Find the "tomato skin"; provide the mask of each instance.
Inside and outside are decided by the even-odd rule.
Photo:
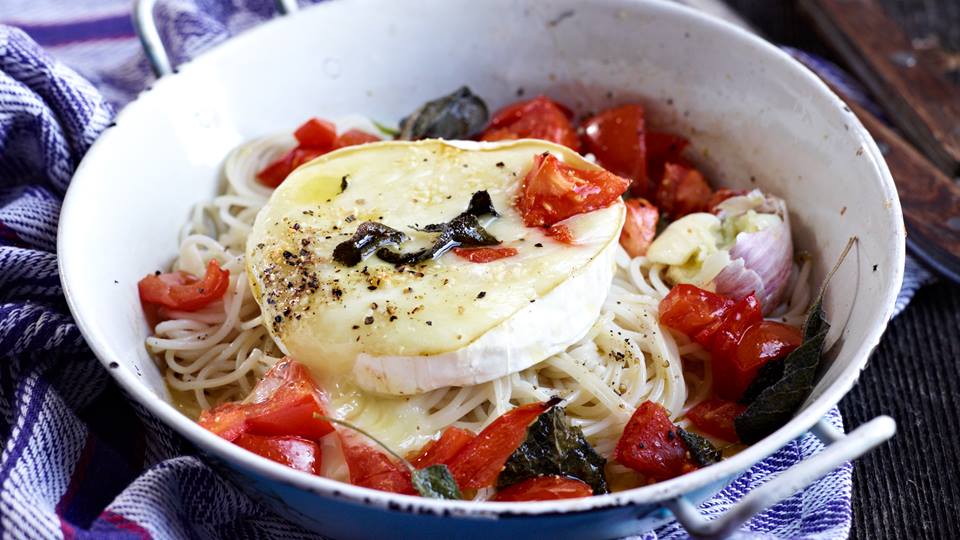
[[[715,398],[711,398],[700,403],[687,412],[687,417],[698,430],[710,436],[732,442],[739,442],[739,437],[735,431],[734,419],[746,410],[746,406],[732,401]]]
[[[345,147],[381,141],[379,137],[357,129],[351,129],[340,135],[336,140],[333,146],[334,150]]]
[[[646,191],[647,183],[646,138],[644,124],[644,111],[641,105],[631,104],[608,109],[588,119],[582,124],[584,148],[586,152],[593,153],[600,165],[613,173],[633,181],[631,192],[641,195]]]
[[[759,364],[749,369],[742,369],[734,362],[740,340],[750,328],[762,322],[762,317],[760,305],[755,296],[751,294],[736,303],[725,315],[722,323],[714,338],[710,348],[714,391],[720,397],[737,401],[755,377]]]
[[[700,172],[693,168],[674,163],[667,163],[664,168],[664,174],[656,193],[656,202],[661,211],[675,219],[691,213],[706,211],[708,203],[712,195],[712,191]]]
[[[718,331],[724,315],[736,303],[731,300],[689,284],[678,284],[660,301],[659,310],[660,321],[665,325],[681,332],[690,337],[708,349],[717,330]]]
[[[474,439],[464,446],[448,464],[454,478],[461,489],[477,489],[494,485],[497,477],[509,457],[520,445],[526,437],[527,428],[538,416],[549,408],[549,403],[532,403],[512,409],[495,420]]]
[[[321,448],[317,443],[300,437],[290,436],[277,436],[271,437],[247,434],[243,434],[233,442],[243,448],[281,464],[291,468],[312,474],[319,475],[321,470],[322,456]]]
[[[498,492],[492,500],[500,502],[509,502],[530,501],[553,500],[586,497],[593,495],[592,488],[587,484],[577,479],[561,476],[543,476],[531,478],[508,487]]]
[[[305,366],[289,359],[284,359],[271,368],[253,390],[254,400],[250,403],[227,403],[201,413],[198,423],[203,427],[231,441],[245,433],[264,436],[296,436],[315,441],[332,432],[333,428],[328,422],[318,419],[316,415],[325,415],[320,394]]]
[[[423,469],[436,464],[447,464],[470,442],[475,439],[477,435],[468,430],[452,426],[444,431],[439,439],[432,441],[425,446],[416,457],[411,460],[411,464],[418,469]]]
[[[563,163],[550,153],[543,153],[534,157],[533,165],[524,179],[518,203],[525,225],[529,227],[547,227],[572,216],[605,207],[616,201],[629,185],[628,180],[604,170],[579,170]]]
[[[619,240],[621,245],[631,257],[644,255],[656,235],[656,230],[659,214],[658,208],[644,199],[629,199],[625,201],[626,207],[626,219]]]
[[[185,272],[176,272],[164,274],[154,274],[146,276],[138,282],[138,291],[142,303],[160,305],[180,311],[195,311],[221,298],[225,293],[229,285],[229,271],[222,269],[216,260],[210,260],[207,265],[205,277],[201,280]]]
[[[311,118],[295,130],[294,135],[300,146],[320,149],[332,147],[337,136],[336,128],[334,124],[328,121],[316,118]]]
[[[579,142],[575,129],[571,123],[569,110],[546,97],[541,95],[530,100],[514,103],[498,111],[491,120],[490,124],[479,138],[485,141],[494,141],[530,138],[551,141],[568,147],[575,151],[579,151]]]
[[[659,405],[647,400],[638,407],[628,422],[614,452],[614,458],[620,463],[642,474],[647,478],[654,481],[666,480],[696,469],[696,466],[679,436],[665,409]]]
[[[715,390],[718,395],[732,399],[739,399],[755,378],[760,367],[773,360],[784,357],[802,344],[802,337],[798,328],[771,321],[761,321],[752,325],[741,333],[732,349],[728,348],[721,354],[719,366],[715,359],[713,371]]]
[[[567,226],[562,224],[553,224],[545,230],[546,235],[562,243],[574,246],[575,242],[571,232]]]
[[[235,440],[247,430],[246,418],[246,410],[243,405],[236,403],[226,403],[216,407],[202,411],[198,420],[198,424],[224,439],[231,442]]]
[[[296,129],[294,135],[298,142],[298,146],[292,149],[269,164],[255,175],[259,182],[268,187],[275,188],[279,186],[291,172],[303,164],[331,151],[344,147],[379,141],[379,137],[357,129],[351,129],[337,136],[335,125],[328,121],[315,118],[311,118]]]
[[[454,248],[453,252],[458,256],[474,263],[486,263],[514,256],[518,253],[517,249],[510,247],[480,247],[476,248]]]
[[[412,495],[416,493],[412,485],[410,473],[404,466],[391,460],[388,456],[379,450],[361,442],[353,441],[351,436],[340,436],[341,446],[350,474],[350,483],[355,485],[383,491]]]

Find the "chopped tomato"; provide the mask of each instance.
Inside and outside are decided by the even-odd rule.
[[[761,321],[745,330],[737,341],[736,349],[723,363],[724,374],[720,377],[725,390],[721,393],[721,386],[716,387],[719,394],[725,394],[732,399],[739,399],[755,377],[760,367],[773,360],[784,357],[802,344],[802,336],[798,328],[771,321]],[[714,380],[718,379],[717,367],[714,367]]]
[[[350,475],[350,482],[355,485],[389,492],[407,494],[415,494],[411,480],[410,471],[401,464],[394,462],[387,455],[375,448],[366,444],[351,440],[351,436],[340,436],[344,457],[347,463]]]
[[[451,426],[444,431],[440,438],[427,444],[411,462],[416,469],[423,469],[438,464],[448,464],[459,451],[477,436],[469,430]]]
[[[716,208],[719,204],[728,199],[737,196],[743,195],[747,193],[745,190],[733,190],[722,188],[713,193],[713,194],[708,201],[706,207],[709,212],[716,212]]]
[[[740,340],[748,330],[762,321],[761,306],[752,293],[739,301],[727,311],[710,347],[714,390],[718,396],[737,401],[755,377],[759,363],[748,369],[742,369],[734,362]]]
[[[533,166],[524,179],[518,204],[525,224],[529,227],[547,227],[574,215],[595,210],[609,205],[619,198],[629,185],[629,181],[602,169],[586,170],[577,169],[563,163],[550,153],[543,153],[534,157]]]
[[[575,243],[571,232],[567,226],[562,224],[554,224],[547,228],[545,232],[548,237],[551,237],[562,243],[573,245]]]
[[[528,479],[499,491],[492,500],[501,502],[551,500],[587,497],[593,494],[592,488],[587,484],[577,479],[561,476],[543,476]]]
[[[638,407],[628,422],[614,452],[615,459],[620,463],[642,474],[649,480],[658,481],[666,480],[691,471],[697,468],[664,408],[650,401],[646,401]]]
[[[668,163],[687,165],[687,161],[682,156],[683,152],[690,143],[685,138],[675,135],[659,132],[647,132],[645,138],[646,159],[648,176],[656,188],[664,176],[664,167]]]
[[[712,195],[712,191],[700,172],[693,168],[684,165],[673,163],[666,163],[663,177],[656,192],[656,202],[661,211],[675,219],[691,213],[706,211],[708,207],[707,205]]]
[[[713,335],[719,330],[724,314],[736,303],[732,300],[689,284],[678,284],[662,299],[659,305],[660,321],[665,325],[681,332],[707,348],[712,344]]]
[[[515,103],[502,109],[495,114],[488,127],[480,136],[481,140],[488,141],[510,140],[525,138],[541,139],[557,143],[579,152],[579,142],[574,128],[570,120],[571,113],[564,107],[544,96],[539,96],[530,100]]]
[[[307,162],[333,150],[349,146],[379,141],[378,137],[357,129],[352,129],[337,136],[335,124],[316,118],[312,118],[297,128],[294,135],[299,144],[295,147],[269,164],[262,170],[257,173],[257,179],[264,185],[274,188],[280,185],[292,171]]]
[[[300,437],[292,436],[263,436],[248,434],[243,434],[233,442],[239,446],[266,458],[291,468],[316,475],[320,474],[322,459],[321,447],[316,443]]]
[[[254,433],[264,435],[297,435],[313,440],[318,440],[333,431],[331,424],[316,417],[326,415],[321,402],[321,396],[308,370],[303,364],[286,359],[277,364],[267,372],[253,392],[255,397],[253,403],[247,405],[247,422],[249,430]],[[265,396],[263,392],[257,392],[261,387],[272,388],[272,392]]]
[[[625,201],[626,207],[626,217],[619,241],[621,245],[631,257],[643,256],[655,237],[657,224],[659,217],[659,210],[645,199],[629,199]]]
[[[271,368],[253,390],[253,401],[249,403],[228,403],[202,413],[199,421],[200,425],[228,440],[234,440],[243,433],[276,436],[298,436],[315,441],[332,432],[333,428],[329,423],[316,417],[325,414],[320,395],[306,367],[290,359],[284,359]]]
[[[727,400],[713,398],[701,402],[687,413],[687,417],[698,430],[708,435],[732,442],[740,441],[734,426],[734,419],[746,410],[746,406]]]
[[[198,424],[222,438],[232,442],[245,432],[247,428],[246,421],[246,410],[244,406],[238,403],[226,403],[216,407],[202,411],[198,420]]]
[[[318,149],[323,149],[330,148],[334,143],[337,137],[336,128],[334,124],[328,121],[315,118],[311,118],[299,127],[294,133],[294,135],[300,146]]]
[[[492,486],[507,460],[525,439],[528,426],[552,405],[545,402],[524,405],[507,412],[495,420],[474,439],[464,446],[448,464],[454,478],[461,489],[476,489]]]
[[[195,311],[221,298],[227,290],[229,283],[229,271],[222,269],[216,260],[212,260],[207,264],[205,277],[201,280],[186,272],[178,272],[148,275],[139,281],[138,288],[141,302],[158,305],[181,311]]]
[[[637,195],[643,195],[648,185],[644,123],[644,111],[641,105],[632,104],[608,109],[586,120],[583,124],[583,140],[586,152],[593,153],[600,165],[613,173],[633,181],[632,192]]]
[[[378,142],[381,140],[379,137],[357,129],[351,129],[340,135],[336,140],[334,145],[334,149],[374,142]]]
[[[475,263],[486,263],[505,258],[514,256],[518,253],[517,249],[510,247],[479,247],[477,248],[454,248],[453,250],[456,255]]]

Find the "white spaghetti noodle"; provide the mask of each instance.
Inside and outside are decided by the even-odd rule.
[[[407,453],[448,426],[456,425],[478,431],[517,404],[545,400],[557,395],[565,398],[567,415],[585,434],[601,455],[610,457],[624,426],[637,406],[648,400],[661,404],[684,426],[683,413],[707,396],[710,388],[709,354],[683,336],[674,336],[658,323],[658,302],[671,290],[661,277],[664,269],[639,257],[632,259],[618,246],[616,274],[601,313],[592,330],[577,343],[533,367],[490,382],[469,387],[440,389],[403,399],[403,407],[424,412],[417,425],[421,437],[396,449]],[[197,207],[181,233],[179,255],[172,269],[203,275],[208,260],[215,259],[230,272],[230,283],[224,298],[195,313],[167,311],[147,343],[162,367],[169,386],[185,411],[192,414],[223,402],[244,399],[264,373],[283,356],[261,321],[259,307],[249,290],[244,261],[245,241],[258,212],[272,191],[256,182],[255,173],[296,143],[291,136],[285,135],[258,139],[238,147],[227,157],[223,171],[225,186],[223,194]],[[393,421],[392,415],[367,405],[370,400],[359,400],[331,412],[377,433],[376,425]],[[778,316],[792,322],[801,316],[809,295],[807,286],[798,286]],[[324,475],[343,478],[344,468],[324,455]],[[805,263],[794,281],[805,285],[810,266]]]

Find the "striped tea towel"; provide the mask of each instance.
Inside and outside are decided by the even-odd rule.
[[[55,238],[59,207],[75,167],[99,132],[109,124],[115,107],[131,99],[148,79],[148,67],[137,47],[128,18],[129,0],[4,0],[0,7],[0,21],[18,24],[93,82],[89,82],[39,47],[24,31],[0,24],[0,440],[0,534],[5,538],[223,538],[310,538],[316,535],[278,517],[213,471],[185,441],[141,408],[127,400],[86,347],[65,305],[56,269]],[[851,525],[851,465],[846,465],[751,520],[739,533],[746,537],[846,538]],[[171,46],[175,62],[185,59],[273,15],[271,0],[159,0],[157,13],[164,39]],[[805,435],[749,470],[701,507],[706,515],[719,515],[752,489],[823,447],[815,437]],[[674,522],[642,536],[649,539],[686,537],[679,525]],[[900,299],[905,306],[923,276],[913,269]],[[838,428],[843,424],[836,408],[826,418]]]

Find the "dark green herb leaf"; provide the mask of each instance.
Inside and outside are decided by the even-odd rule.
[[[526,439],[507,461],[504,469],[498,477],[497,484],[501,489],[531,478],[548,475],[561,475],[576,478],[588,484],[593,488],[594,494],[609,493],[604,471],[605,459],[598,454],[586,440],[580,428],[571,426],[567,420],[563,408],[554,407],[540,416],[528,429]]]
[[[683,441],[687,448],[692,458],[697,462],[698,466],[703,467],[716,463],[722,460],[721,452],[708,440],[701,435],[691,432],[686,431],[681,428],[677,427],[677,433]]]
[[[482,99],[472,93],[468,87],[464,86],[448,95],[428,102],[401,121],[399,139],[404,140],[416,140],[428,138],[441,138],[449,140],[466,139],[480,132],[486,125],[489,113],[486,105]]]
[[[825,342],[830,326],[826,319],[822,304],[826,287],[857,240],[856,236],[851,237],[836,263],[826,277],[809,310],[802,329],[803,341],[801,345],[785,357],[780,365],[771,362],[761,370],[740,401],[749,404],[747,409],[734,419],[736,432],[743,443],[751,444],[760,440],[788,422],[813,389]]]
[[[823,329],[821,333],[806,341],[788,355],[784,360],[782,377],[778,381],[761,391],[745,411],[735,418],[734,422],[736,431],[741,441],[746,444],[752,444],[762,439],[789,421],[795,412],[812,391],[826,336],[828,329]]]
[[[387,245],[398,245],[407,240],[407,235],[383,224],[374,222],[365,222],[359,225],[354,235],[349,239],[337,245],[333,252],[333,259],[339,263],[348,266],[353,266],[378,249]]]
[[[777,382],[782,378],[785,364],[784,359],[780,358],[768,362],[759,368],[756,376],[744,392],[739,400],[739,404],[748,405],[755,401],[762,391]]]
[[[462,499],[462,495],[456,482],[446,465],[442,464],[438,464],[419,470],[414,470],[411,474],[411,478],[413,486],[420,495],[428,498],[458,500]]]

